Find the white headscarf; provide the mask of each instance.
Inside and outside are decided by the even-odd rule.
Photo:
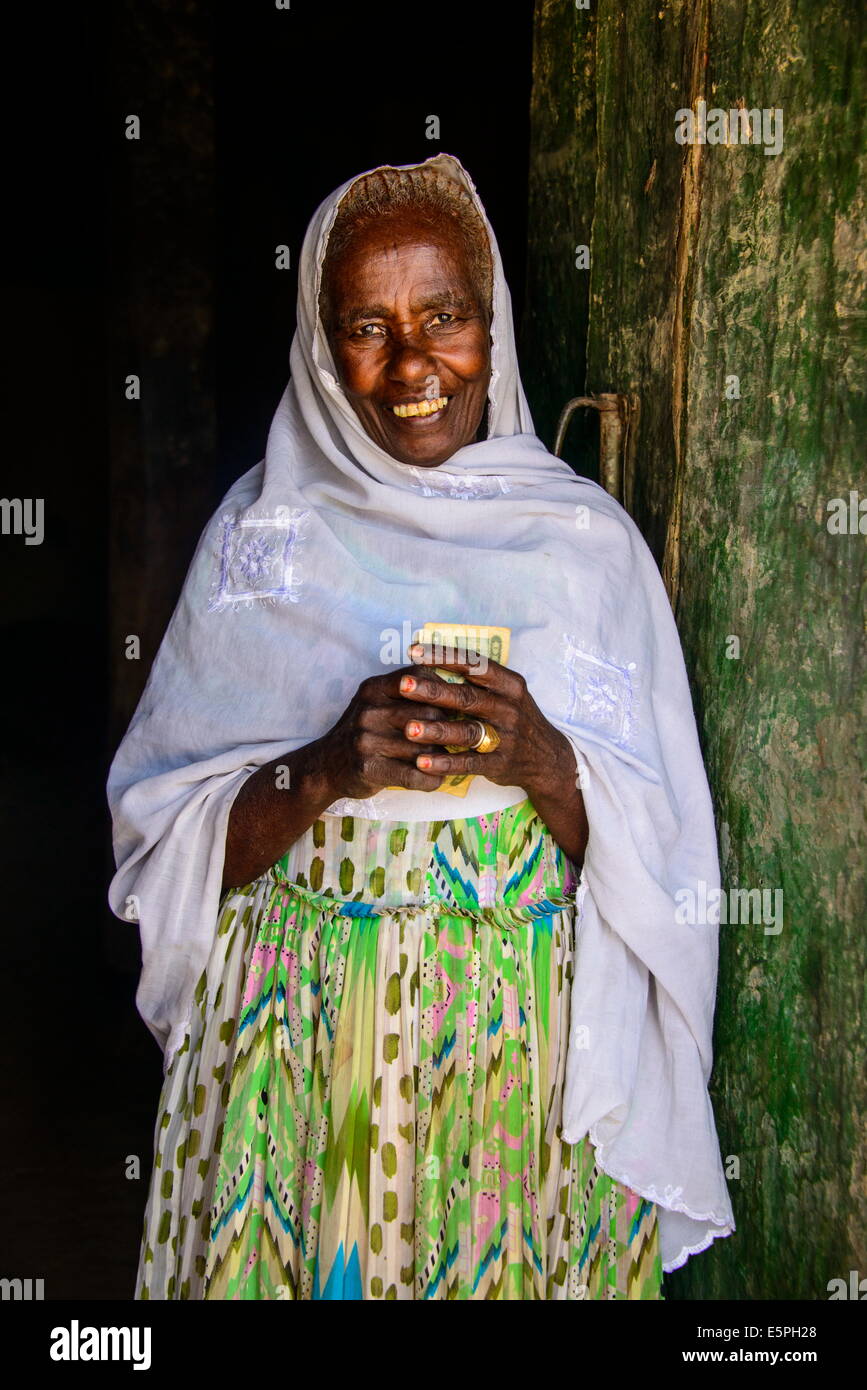
[[[577,934],[562,1132],[569,1143],[589,1134],[601,1169],[659,1205],[662,1258],[668,1271],[734,1228],[708,1091],[717,965],[717,928],[678,923],[674,893],[719,886],[714,820],[677,631],[657,567],[632,519],[610,496],[551,455],[536,436],[518,373],[510,301],[496,240],[470,178],[455,158],[439,154],[427,162],[468,188],[490,237],[494,268],[489,437],[462,448],[438,468],[415,468],[392,459],[365,432],[338,381],[317,307],[325,242],[350,180],[324,200],[309,225],[300,258],[297,329],[291,351],[291,377],[270,428],[265,459],[237,480],[205,529],[136,713],[111,767],[108,786],[117,869],[108,897],[117,916],[139,921],[143,960],[136,1004],[170,1062],[189,1025],[194,990],[215,940],[228,815],[237,790],[252,770],[327,733],[364,679],[408,662],[393,646],[427,621],[507,625],[512,633],[509,666],[523,673],[538,705],[574,748],[590,825]],[[469,817],[519,801],[525,793],[475,778],[465,802],[441,793],[383,792],[367,801],[335,804],[330,811],[405,820]]]

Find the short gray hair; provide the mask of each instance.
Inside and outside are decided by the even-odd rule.
[[[331,268],[358,230],[397,212],[411,210],[421,222],[440,229],[444,221],[457,231],[465,252],[472,280],[482,304],[491,317],[493,285],[493,260],[487,230],[468,191],[447,175],[428,165],[408,170],[386,167],[359,178],[344,195],[328,238],[323,265],[319,301],[320,314],[327,331],[332,324]]]

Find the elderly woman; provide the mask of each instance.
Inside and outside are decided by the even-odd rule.
[[[509,297],[493,232],[469,176],[456,159],[442,154],[417,165],[378,168],[345,183],[318,208],[303,243],[291,379],[272,423],[265,459],[237,481],[206,528],[138,709],[109,774],[117,866],[109,897],[117,915],[139,922],[144,959],[137,1006],[165,1052],[165,1076],[138,1278],[140,1299],[502,1299],[661,1298],[662,1275],[734,1228],[709,1096],[717,929],[681,909],[719,881],[714,826],[680,646],[657,569],[634,524],[614,500],[549,454],[534,434],[517,367]]]

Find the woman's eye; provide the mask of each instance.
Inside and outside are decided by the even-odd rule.
[[[369,324],[365,324],[355,330],[354,336],[369,337],[376,336],[373,332],[369,332],[366,330],[377,330],[381,329],[381,325],[371,323]]]
[[[451,323],[457,322],[456,317],[447,311],[441,311],[434,316],[434,324],[438,321],[447,320]],[[441,326],[449,326],[444,324]]]

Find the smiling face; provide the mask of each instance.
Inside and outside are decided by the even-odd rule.
[[[473,278],[461,238],[445,223],[433,229],[408,210],[389,215],[359,229],[329,267],[328,297],[330,317],[326,330],[339,379],[367,434],[397,461],[424,467],[435,467],[476,438],[485,408],[490,377],[490,315]]]

